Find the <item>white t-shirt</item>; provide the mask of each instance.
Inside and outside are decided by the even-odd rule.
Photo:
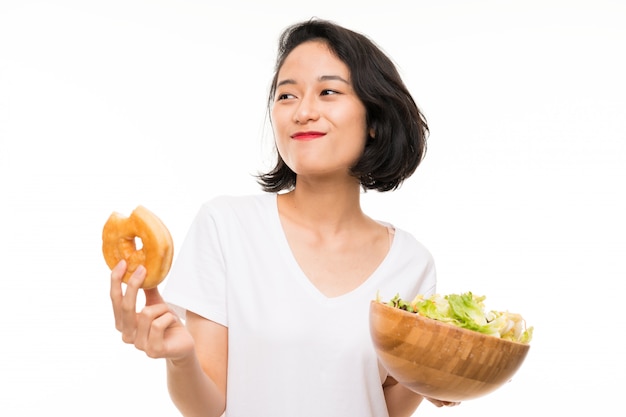
[[[419,293],[429,295],[435,292],[435,269],[431,254],[408,233],[397,229],[387,256],[374,273],[361,285],[347,294],[330,298],[322,294],[308,279],[299,267],[289,247],[280,222],[275,193],[238,197],[219,197],[202,205],[178,254],[167,281],[164,297],[182,315],[188,310],[228,327],[229,336],[226,417],[343,417],[347,416],[380,417],[388,415],[381,385],[388,373],[379,365],[369,334],[369,306],[379,290],[382,299],[387,300],[398,294],[405,299],[411,299]]]

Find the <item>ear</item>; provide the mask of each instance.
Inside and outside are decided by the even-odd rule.
[[[370,127],[368,131],[370,138],[374,139],[375,137],[375,129],[372,127]]]

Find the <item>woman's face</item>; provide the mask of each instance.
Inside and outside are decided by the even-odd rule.
[[[308,41],[296,47],[286,58],[278,73],[272,115],[276,144],[282,159],[299,177],[306,176],[328,177],[349,176],[349,170],[362,155],[367,136],[366,109],[352,87],[350,71],[346,65],[331,52],[324,42],[317,41]]]

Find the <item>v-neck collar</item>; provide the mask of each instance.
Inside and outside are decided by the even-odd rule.
[[[293,273],[294,279],[298,280],[305,290],[314,297],[324,302],[338,302],[345,299],[357,296],[363,291],[372,291],[371,286],[381,272],[391,260],[398,244],[398,235],[397,230],[387,253],[381,262],[371,274],[359,285],[348,292],[335,296],[329,296],[325,294],[316,286],[313,283],[304,272],[297,261],[290,246],[280,218],[278,207],[278,194],[274,194],[271,200],[272,207],[270,211],[272,225],[271,229],[276,233],[276,241],[279,242],[278,255],[279,259],[289,264],[290,269]],[[379,222],[387,227],[393,227],[390,224]]]

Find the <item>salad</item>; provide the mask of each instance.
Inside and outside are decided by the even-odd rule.
[[[403,300],[397,295],[389,301],[383,304],[426,317],[485,334],[520,343],[527,344],[531,341],[534,327],[526,327],[525,319],[519,314],[494,310],[486,311],[484,304],[485,296],[478,296],[470,292],[460,294],[453,294],[443,295],[435,294],[429,297],[418,295],[410,302]],[[377,301],[382,302],[378,293]]]

